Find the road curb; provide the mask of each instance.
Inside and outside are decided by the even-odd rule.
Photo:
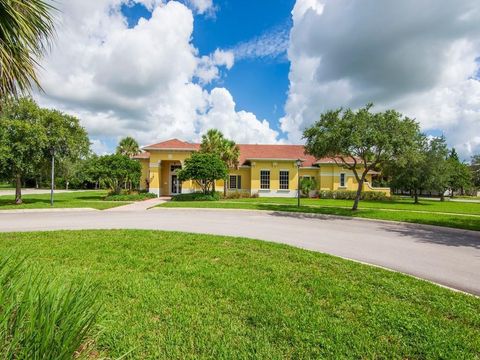
[[[0,210],[0,214],[7,214],[28,213],[34,213],[65,212],[84,212],[82,211],[91,212],[102,211],[97,209],[91,208],[55,208],[51,209],[45,208],[47,209],[20,209],[4,210]]]

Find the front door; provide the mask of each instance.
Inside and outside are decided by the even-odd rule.
[[[180,194],[181,192],[181,183],[178,179],[178,176],[176,175],[171,175],[171,194]]]

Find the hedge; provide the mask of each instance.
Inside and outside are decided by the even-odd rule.
[[[339,199],[354,200],[356,196],[356,191],[338,190],[334,191],[328,190],[322,190],[318,192],[318,197],[324,199]],[[389,198],[382,192],[365,191],[361,193],[361,200],[388,200]]]
[[[172,197],[171,201],[216,201],[220,200],[221,196],[219,192],[212,193],[208,194],[206,194],[199,192],[195,192],[197,193],[193,193],[179,194]]]

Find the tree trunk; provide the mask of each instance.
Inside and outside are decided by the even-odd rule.
[[[22,200],[21,193],[22,182],[21,175],[17,174],[16,177],[16,181],[15,200],[15,204],[19,205],[22,204]]]
[[[224,183],[224,198],[228,197],[227,196],[227,181],[225,178]]]
[[[354,211],[356,211],[358,209],[358,205],[360,200],[361,194],[363,187],[364,179],[362,175],[362,178],[358,182],[358,186],[356,195],[352,209]]]
[[[419,203],[417,190],[415,188],[414,195],[414,204],[418,204]]]
[[[443,201],[441,202],[445,201],[444,191],[442,191],[440,195],[440,201]]]

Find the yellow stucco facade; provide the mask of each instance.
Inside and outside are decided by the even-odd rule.
[[[357,182],[352,171],[344,168],[334,163],[319,163],[314,166],[297,167],[295,159],[250,159],[236,169],[230,169],[227,184],[228,191],[242,191],[261,196],[284,197],[292,197],[297,196],[298,180],[303,177],[310,177],[314,179],[317,185],[315,191],[326,190],[357,190]],[[142,165],[142,175],[140,187],[160,196],[168,196],[180,193],[187,193],[199,191],[200,187],[195,182],[189,181],[181,183],[176,179],[176,171],[181,168],[184,162],[194,150],[160,149],[149,149],[149,158],[138,158]],[[364,187],[364,191],[375,191],[384,192],[388,197],[391,191],[387,188],[372,188],[371,183],[371,175],[368,175]],[[216,183],[216,190],[222,191],[224,184],[222,179]]]

